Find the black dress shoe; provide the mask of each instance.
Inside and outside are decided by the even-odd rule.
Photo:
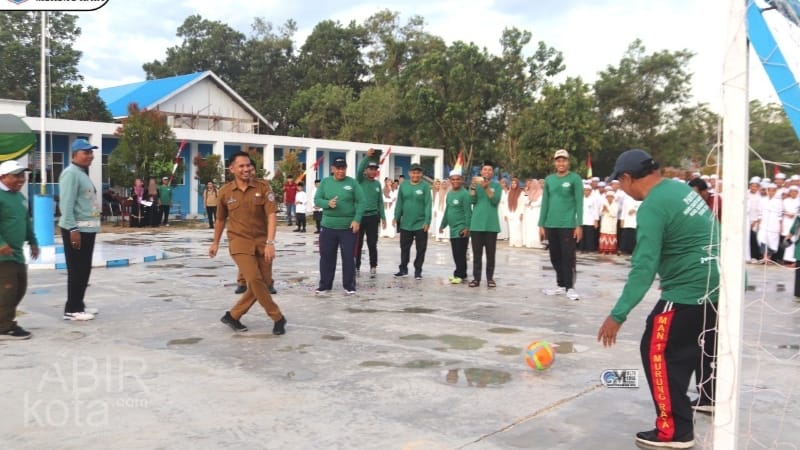
[[[238,285],[235,291],[235,294],[242,294],[246,292],[247,288],[247,286],[245,285]]]
[[[285,316],[282,316],[282,318],[274,323],[273,332],[274,335],[281,335],[285,334],[285,326],[287,322]]]

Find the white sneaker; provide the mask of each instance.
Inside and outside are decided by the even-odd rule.
[[[571,288],[566,291],[566,296],[571,300],[578,301],[580,298],[579,294],[573,289]]]
[[[99,313],[99,309],[95,308],[88,308],[88,307],[84,309],[84,313],[93,314],[91,315],[96,315]]]
[[[546,295],[551,296],[558,295],[562,295],[566,293],[567,292],[565,288],[560,286],[556,288],[548,288],[542,289],[542,292]]]
[[[79,321],[86,321],[94,319],[94,315],[84,312],[77,312],[75,313],[65,313],[63,317],[64,320]]]

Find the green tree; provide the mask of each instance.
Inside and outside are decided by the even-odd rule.
[[[618,66],[609,66],[599,74],[599,78],[594,85],[600,117],[605,130],[603,147],[617,152],[623,149],[638,147],[649,150],[663,164],[667,162],[660,158],[661,133],[673,129],[679,120],[682,108],[689,107],[691,74],[687,68],[693,54],[687,50],[673,51],[663,51],[647,54],[644,44],[637,39],[628,48]]]
[[[58,12],[48,12],[47,66],[48,79],[47,83],[49,104],[46,112],[48,116],[84,120],[111,121],[111,117],[102,101],[98,98],[96,89],[84,90],[81,85],[83,79],[77,70],[81,52],[72,48],[75,41],[81,34],[81,29],[76,24],[77,15]],[[41,14],[37,12],[15,12],[0,13],[0,88],[0,98],[5,98],[30,101],[28,115],[40,115],[40,90]]]
[[[570,153],[573,170],[585,176],[587,156],[591,152],[593,161],[599,152],[602,133],[602,126],[596,111],[595,99],[591,92],[591,88],[579,78],[568,78],[565,82],[557,86],[546,86],[542,91],[542,98],[524,112],[512,134],[519,135],[519,146],[526,151],[521,151],[518,165],[510,167],[522,176],[535,175],[542,178],[553,170],[552,157],[555,150],[565,147]]]
[[[533,104],[535,97],[543,87],[549,84],[551,78],[564,70],[562,54],[543,42],[539,42],[536,52],[528,58],[523,55],[524,48],[530,43],[532,36],[530,32],[511,28],[504,30],[500,42],[503,48],[501,56],[494,58],[498,73],[497,87],[498,91],[498,104],[494,116],[495,127],[498,131],[497,145],[502,166],[513,172],[522,169],[522,149],[519,144],[522,128],[517,125],[522,113]]]
[[[223,172],[222,157],[216,154],[210,154],[204,157],[198,154],[193,159],[193,163],[196,168],[196,178],[201,186],[205,186],[209,182],[219,183],[225,180],[225,177]]]
[[[497,105],[498,98],[496,66],[492,64],[486,49],[480,49],[474,44],[468,44],[458,41],[443,51],[433,51],[425,56],[418,62],[410,65],[404,73],[404,81],[407,91],[403,98],[403,104],[415,128],[411,140],[417,145],[431,146],[444,148],[446,161],[453,165],[460,150],[464,151],[467,168],[474,159],[490,155],[492,134],[488,113]]]
[[[400,133],[399,116],[400,104],[396,84],[392,83],[382,87],[370,86],[362,91],[358,99],[345,105],[343,112],[345,124],[337,138],[347,140],[388,144],[398,142]]]
[[[166,59],[162,62],[157,60],[142,65],[148,79],[155,79],[210,70],[230,84],[235,85],[244,72],[245,35],[218,21],[211,21],[204,19],[199,15],[190,15],[177,30],[176,36],[184,39],[181,45],[168,48]]]
[[[293,37],[297,30],[295,22],[289,19],[279,30],[274,30],[272,23],[256,17],[252,26],[254,36],[245,42],[244,60],[247,69],[233,87],[257,110],[276,126],[275,134],[287,134],[290,126],[289,112],[292,100],[299,88],[299,80],[296,76]],[[262,130],[268,132],[273,130]]]
[[[153,177],[157,179],[171,174],[177,149],[175,137],[164,116],[157,111],[151,110],[140,110],[137,104],[133,103],[128,108],[128,116],[122,123],[116,133],[119,137],[119,144],[109,156],[109,171],[113,185],[132,186],[135,179]],[[179,166],[180,173],[184,170]]]
[[[104,101],[100,98],[98,89],[91,87],[84,89],[79,85],[68,85],[63,88],[61,97],[63,100],[60,110],[64,111],[59,118],[74,120],[102,122],[113,122],[113,118],[108,110]]]
[[[432,35],[424,30],[424,20],[421,16],[413,15],[404,26],[400,26],[399,19],[399,13],[384,9],[374,14],[365,21],[364,26],[366,33],[367,45],[365,54],[375,85],[380,86],[399,81],[400,76],[409,64],[418,61],[432,50],[443,50],[447,47],[440,37]]]
[[[354,94],[350,88],[337,85],[319,85],[300,91],[295,98],[290,109],[290,117],[296,118],[297,127],[290,131],[290,135],[329,139],[333,139],[340,135],[345,125],[345,117],[344,112],[346,108],[353,100]]]
[[[750,174],[765,177],[772,177],[772,173],[775,163],[786,163],[796,166],[800,161],[800,143],[783,109],[780,105],[772,103],[765,105],[755,99],[750,104],[750,143],[751,151],[749,167]],[[779,169],[786,172],[787,168],[783,167]]]
[[[718,149],[715,148],[717,143],[717,131],[721,123],[720,117],[705,105],[683,107],[678,114],[678,119],[673,128],[662,133],[659,137],[658,148],[665,167],[669,166],[692,172],[699,170],[710,164],[717,164]],[[608,167],[606,173],[610,173],[612,167]]]
[[[362,56],[362,52],[367,42],[365,29],[351,21],[347,27],[342,26],[338,21],[324,20],[316,25],[301,48],[297,64],[298,76],[301,80],[301,88],[306,89],[318,85],[332,85],[343,88],[347,88],[358,94],[364,84],[363,78],[369,74]]]

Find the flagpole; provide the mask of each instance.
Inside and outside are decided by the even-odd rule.
[[[46,73],[46,36],[47,24],[46,11],[41,11],[41,37],[40,42],[41,46],[40,59],[40,131],[39,137],[40,159],[40,194],[33,196],[33,220],[34,232],[41,250],[40,257],[45,258],[55,258],[55,239],[53,226],[55,215],[55,207],[53,195],[47,195],[46,144],[46,130],[45,123],[46,101],[46,88],[47,84]]]
[[[46,169],[46,140],[45,122],[46,100],[46,16],[46,11],[41,11],[41,33],[40,72],[40,137],[39,141],[40,151],[40,195],[46,195],[47,172]]]

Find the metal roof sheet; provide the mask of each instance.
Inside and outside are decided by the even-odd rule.
[[[127,117],[127,108],[130,103],[137,103],[140,108],[152,108],[158,101],[167,97],[184,87],[209,74],[209,72],[199,72],[190,74],[146,81],[102,89],[99,92],[100,97],[106,104],[113,118]]]

